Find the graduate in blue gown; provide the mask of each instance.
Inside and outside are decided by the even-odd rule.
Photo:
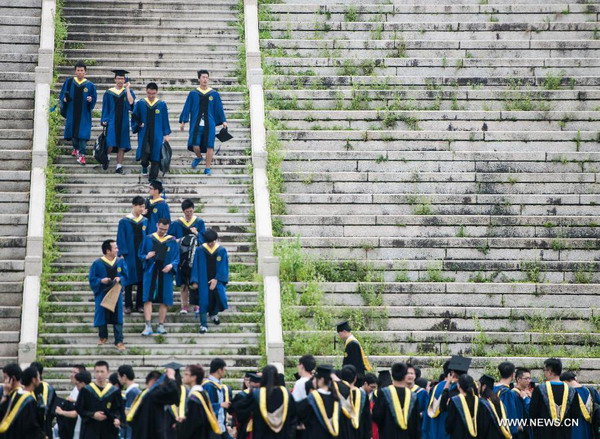
[[[592,417],[594,404],[600,404],[600,396],[597,390],[591,387],[583,386],[578,383],[575,372],[566,372],[561,374],[560,379],[576,391],[575,402],[580,408],[579,412],[578,423],[572,427],[571,435],[571,439],[594,439],[592,424]]]
[[[126,285],[128,281],[128,273],[127,266],[124,259],[117,257],[118,253],[118,248],[115,240],[105,240],[102,245],[102,251],[104,256],[94,261],[89,272],[89,283],[94,295],[95,306],[94,323],[94,327],[98,327],[99,333],[99,344],[105,344],[108,339],[108,323],[113,325],[115,340],[115,344],[119,350],[124,350],[123,337],[123,311],[122,288],[114,313],[101,306],[102,301],[110,289],[117,283],[122,285]]]
[[[143,267],[142,262],[138,257],[139,249],[146,234],[148,220],[142,215],[145,211],[145,202],[144,198],[140,196],[135,196],[132,201],[132,212],[118,222],[117,238],[117,243],[119,250],[119,256],[124,258],[128,269],[128,278],[125,287],[125,314],[130,314],[133,306],[132,293],[132,288],[136,284],[136,310],[141,311],[143,307],[142,293],[143,287]]]
[[[432,389],[427,410],[426,432],[428,431],[430,439],[447,439],[450,437],[445,428],[448,411],[448,407],[450,399],[459,394],[457,383],[460,375],[467,372],[467,370],[454,371],[449,369],[450,365],[450,359],[443,365],[444,373],[440,378],[440,382]]]
[[[75,66],[75,77],[66,79],[62,87],[59,96],[59,101],[62,107],[67,106],[64,134],[64,139],[72,141],[73,148],[72,155],[76,157],[78,162],[83,165],[86,165],[85,153],[86,155],[87,141],[91,138],[92,116],[92,111],[96,103],[97,97],[96,86],[85,78],[87,67],[81,60]]]
[[[514,382],[516,368],[514,364],[510,362],[502,362],[498,367],[501,380],[493,389],[493,391],[503,403],[506,410],[507,418],[513,420],[519,420],[523,418],[522,402],[519,394],[511,390],[510,383]],[[517,439],[519,435],[519,429],[518,425],[510,425],[510,431],[514,439]]]
[[[168,109],[165,102],[157,98],[158,88],[156,83],[150,82],[146,88],[146,98],[137,102],[134,107],[131,118],[132,132],[138,135],[138,146],[136,152],[136,160],[141,161],[142,171],[142,175],[148,175],[148,168],[150,165],[149,181],[155,180],[158,176],[161,153],[163,143],[169,141],[169,135],[171,132],[168,115]]]
[[[168,333],[164,327],[168,306],[173,305],[173,279],[177,271],[179,262],[179,249],[175,238],[167,234],[170,224],[170,219],[163,218],[158,221],[157,232],[145,237],[138,254],[144,265],[143,290],[145,328],[141,335],[149,336],[154,334],[151,324],[153,302],[159,304],[159,324],[156,333],[160,335]]]
[[[190,298],[190,290],[189,286],[190,282],[191,266],[193,262],[193,255],[198,245],[204,244],[204,234],[206,230],[205,224],[203,220],[194,214],[194,203],[189,199],[185,199],[182,203],[183,216],[172,222],[168,233],[176,238],[180,247],[180,265],[176,279],[176,285],[181,287],[180,295],[181,297],[181,314],[187,314],[189,310]],[[195,297],[194,305],[197,305],[197,297]]]
[[[109,154],[117,149],[117,160],[116,173],[123,174],[123,161],[125,152],[131,151],[130,134],[130,112],[132,111],[135,100],[135,94],[130,88],[130,84],[125,75],[130,72],[123,70],[112,70],[115,74],[115,87],[106,90],[103,97],[103,101],[101,119],[101,123],[106,129],[106,142]],[[108,169],[108,163],[103,168]]]
[[[219,93],[208,86],[209,80],[209,72],[206,70],[199,70],[198,75],[199,87],[189,93],[179,118],[180,128],[183,132],[186,122],[190,122],[189,136],[188,141],[188,150],[193,152],[197,155],[192,161],[192,168],[196,168],[202,162],[202,153],[206,153],[206,167],[204,173],[210,175],[213,156],[216,131],[216,127],[221,125],[227,129],[227,123],[221,99]]]
[[[149,190],[149,198],[146,207],[147,210],[145,215],[148,219],[148,226],[146,229],[146,234],[150,235],[156,232],[157,228],[156,227],[158,220],[162,218],[171,219],[170,210],[166,200],[160,195],[165,191],[161,181],[156,180],[150,181]]]
[[[207,311],[215,325],[220,323],[218,313],[228,308],[226,289],[229,278],[229,270],[228,255],[226,249],[218,243],[218,235],[213,229],[207,229],[205,235],[205,243],[197,249],[194,259],[190,282],[192,287],[198,289],[200,318],[200,333],[207,333]]]

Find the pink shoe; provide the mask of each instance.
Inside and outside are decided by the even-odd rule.
[[[78,150],[74,148],[73,150],[72,148],[71,155],[71,156],[76,157],[78,156]]]
[[[77,158],[77,162],[82,165],[85,165],[86,163],[86,159],[84,155],[79,155]]]

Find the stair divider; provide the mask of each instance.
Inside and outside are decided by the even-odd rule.
[[[270,201],[268,185],[264,96],[263,91],[263,75],[259,39],[258,0],[244,0],[244,14],[246,57],[246,74],[249,91],[249,105],[251,129],[255,222],[258,264],[258,271],[263,280],[264,296],[264,315],[266,354],[268,363],[276,365],[283,373],[284,351],[281,312],[280,284],[279,273],[279,258],[273,255],[273,240]]]
[[[39,306],[41,287],[46,191],[46,175],[45,170],[48,161],[49,115],[50,92],[53,76],[54,37],[55,30],[54,21],[56,7],[56,0],[43,0],[41,13],[40,44],[38,51],[38,64],[35,70],[35,86],[33,142],[30,185],[30,192],[24,280],[21,313],[21,319],[20,338],[18,348],[18,361],[22,364],[28,364],[36,359],[38,336]]]

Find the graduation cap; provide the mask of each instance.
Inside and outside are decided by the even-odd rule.
[[[319,365],[318,367],[317,365],[315,376],[318,378],[326,378],[330,377],[334,370],[333,366],[329,365]]]
[[[112,70],[112,71],[115,75],[115,77],[118,76],[122,76],[124,77],[130,72],[125,70],[120,69]]]
[[[215,241],[218,239],[218,235],[217,232],[212,229],[208,228],[210,229],[207,229],[204,235],[205,242],[210,243]]]
[[[448,370],[456,372],[460,374],[467,373],[469,369],[471,361],[471,358],[455,355],[452,356],[448,365]]]
[[[388,370],[383,370],[378,373],[378,386],[381,387],[386,387],[392,384],[391,372]]]
[[[351,332],[351,328],[348,321],[344,321],[337,324],[336,327],[338,333],[344,331],[346,331]]]
[[[216,136],[216,138],[220,140],[221,142],[225,142],[232,139],[234,137],[230,134],[229,133],[227,128],[222,128]]]
[[[495,380],[494,378],[488,375],[482,375],[479,380],[479,382],[483,385],[485,385],[488,389],[493,390],[494,386]]]
[[[163,367],[166,369],[172,369],[176,371],[177,371],[184,367],[185,366],[181,364],[176,362],[170,362],[162,366]]]

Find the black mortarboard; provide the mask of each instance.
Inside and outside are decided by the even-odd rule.
[[[115,69],[117,70],[112,70],[112,71],[115,75],[116,76],[125,76],[130,72],[125,70],[119,69]]]
[[[386,387],[392,384],[391,372],[388,370],[384,370],[379,372],[378,377],[378,386],[381,387]]]
[[[467,373],[469,369],[471,361],[471,358],[455,355],[452,356],[448,365],[448,370],[456,372],[460,374]]]
[[[217,232],[212,229],[207,229],[204,235],[204,238],[205,242],[210,243],[218,239],[218,235]]]
[[[222,128],[216,136],[216,138],[220,140],[221,142],[225,142],[232,139],[234,137],[230,134],[229,133],[227,128]]]
[[[249,373],[251,374],[248,374],[249,381],[255,383],[259,383],[261,382],[261,378],[258,374],[254,373]]]
[[[351,330],[351,328],[348,321],[344,321],[339,323],[336,325],[337,332],[347,331],[350,332]]]
[[[333,366],[329,365],[319,365],[318,367],[317,365],[315,376],[318,378],[323,378],[330,377],[334,370]]]
[[[176,362],[171,362],[161,366],[164,367],[166,369],[173,369],[176,371],[177,371],[185,366],[181,364]]]
[[[482,375],[479,380],[479,382],[483,385],[485,385],[488,389],[493,390],[494,386],[495,380],[494,378],[488,375]]]
[[[256,375],[256,372],[254,371],[245,371],[245,375],[244,376],[245,378],[249,378],[253,375]]]

